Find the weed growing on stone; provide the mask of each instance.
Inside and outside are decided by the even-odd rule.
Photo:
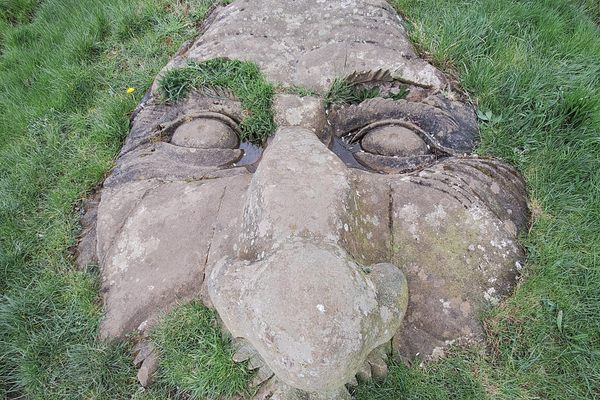
[[[324,99],[325,108],[335,104],[356,104],[368,99],[377,97],[379,94],[379,90],[377,87],[369,88],[361,88],[351,83],[344,79],[336,78],[332,84]]]
[[[336,78],[332,84],[324,99],[324,104],[326,108],[334,104],[357,104],[363,101],[380,96],[380,90],[378,86],[368,87],[364,87],[348,82],[346,79]],[[398,100],[405,98],[408,93],[407,89],[403,88],[395,94],[386,95],[382,97]]]
[[[285,87],[279,87],[278,90],[279,92],[289,94],[293,94],[301,97],[314,96],[319,96],[319,93],[311,89],[302,86],[294,85],[295,86]]]
[[[240,127],[242,134],[241,140],[246,140],[258,145],[262,145],[275,129],[273,119],[272,104],[274,93],[274,88],[265,78],[256,63],[224,59],[214,59],[203,62],[192,62],[184,67],[170,70],[166,72],[159,82],[159,90],[166,101],[176,101],[186,96],[191,90],[215,87],[228,88],[240,100],[248,115],[241,123]]]

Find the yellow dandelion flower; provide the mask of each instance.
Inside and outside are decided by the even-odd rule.
[[[136,89],[132,87],[128,87],[127,89],[127,93],[130,94],[134,92],[135,90]]]

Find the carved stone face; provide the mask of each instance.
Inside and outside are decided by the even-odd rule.
[[[247,114],[235,97],[194,92],[175,105],[155,101],[155,92],[140,106],[114,170],[104,183],[97,221],[97,253],[102,270],[105,314],[100,333],[107,338],[120,337],[141,325],[147,326],[179,300],[201,296],[205,303],[215,307],[231,335],[242,340],[236,358],[261,367],[258,379],[264,381],[272,375],[290,391],[316,392],[326,397],[341,396],[340,388],[357,374],[361,379],[386,372],[381,346],[393,341],[395,351],[405,356],[434,356],[455,340],[481,338],[478,313],[510,292],[523,254],[516,237],[527,225],[527,209],[523,182],[512,168],[498,161],[469,156],[477,139],[477,123],[472,107],[461,100],[442,73],[416,55],[394,10],[380,0],[347,0],[335,3],[315,0],[285,1],[238,1],[214,13],[204,34],[170,62],[168,68],[182,67],[188,60],[201,61],[222,57],[255,61],[270,81],[287,87],[300,86],[317,93],[314,97],[280,93],[273,100],[277,130],[258,161],[248,168],[239,139],[240,125]],[[357,88],[378,90],[374,98],[354,104],[334,104],[325,109],[323,98],[336,78],[345,78]]]

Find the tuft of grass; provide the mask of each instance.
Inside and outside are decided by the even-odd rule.
[[[240,100],[248,115],[241,123],[240,127],[242,134],[241,140],[246,140],[261,146],[275,130],[272,107],[274,92],[274,86],[268,83],[256,63],[226,59],[214,59],[202,62],[191,62],[184,67],[170,70],[165,73],[159,81],[159,90],[162,96],[168,101],[176,101],[186,96],[191,90],[214,87],[228,88]]]
[[[306,97],[311,96],[316,97],[320,94],[316,91],[302,86],[296,85],[292,85],[294,86],[281,86],[277,88],[278,92],[289,94],[293,94],[302,97]]]
[[[244,364],[237,364],[232,360],[233,352],[230,340],[224,336],[218,324],[216,311],[207,308],[197,300],[188,304],[180,306],[164,318],[152,334],[152,338],[160,357],[159,384],[177,388],[177,395],[187,395],[194,399],[220,399],[249,394],[249,380],[251,375]]]
[[[0,19],[13,24],[18,24],[30,22],[33,18],[36,10],[41,0],[2,0],[0,3]]]
[[[367,88],[362,88],[349,82],[345,79],[340,78],[336,78],[333,82],[329,90],[325,96],[324,103],[325,107],[329,107],[333,104],[356,104],[368,99],[377,97],[379,94],[379,87]]]
[[[345,79],[340,78],[336,78],[333,82],[325,96],[324,101],[324,105],[326,108],[334,104],[357,104],[369,99],[381,96],[385,98],[389,98],[395,100],[399,100],[405,98],[408,93],[408,89],[402,87],[397,93],[382,95],[378,86],[366,87],[352,83]]]

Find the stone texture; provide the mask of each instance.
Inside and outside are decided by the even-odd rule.
[[[412,176],[391,182],[393,218],[392,234],[394,243],[392,261],[407,274],[411,296],[407,316],[395,340],[395,345],[399,352],[408,357],[420,356],[425,358],[456,340],[481,340],[482,330],[478,317],[481,311],[496,304],[511,291],[518,273],[519,262],[523,260],[524,254],[517,241],[517,226],[524,226],[523,213],[527,206],[521,201],[512,203],[510,208],[520,210],[509,216],[496,215],[490,206],[476,193],[483,189],[478,183],[463,180],[463,176],[469,172],[473,159],[465,163],[461,159],[443,162]],[[523,182],[516,178],[512,183],[518,185],[521,192],[521,199],[525,199]],[[511,191],[512,187],[497,183],[499,192]],[[448,170],[465,172],[449,174]]]
[[[346,212],[346,207],[351,190],[344,164],[320,142],[313,132],[303,128],[280,128],[264,153],[260,165],[253,177],[244,211],[244,217],[240,239],[241,254],[247,259],[257,258],[264,252],[270,251],[278,242],[298,236],[336,243],[343,229],[342,217]]]
[[[271,81],[289,86],[296,85],[325,93],[335,78],[344,77],[355,71],[386,69],[392,71],[394,77],[406,82],[435,89],[443,88],[447,80],[438,70],[418,57],[393,9],[384,0],[345,0],[340,3],[311,0],[283,2],[273,0],[255,1],[237,1],[219,11],[214,20],[202,36],[195,41],[183,55],[167,67],[172,68],[183,65],[190,59],[198,61],[221,57],[255,61]]]
[[[339,247],[299,240],[280,244],[278,250],[253,263],[225,260],[217,264],[210,278],[209,287],[212,300],[230,332],[235,336],[246,338],[257,350],[273,372],[288,385],[310,392],[318,392],[336,389],[350,380],[372,350],[382,343],[389,340],[400,324],[407,301],[406,283],[400,271],[390,264],[375,265],[371,274],[367,274]]]
[[[104,187],[110,187],[133,181],[156,179],[176,181],[187,181],[204,179],[213,172],[232,165],[243,157],[243,151],[239,149],[200,149],[180,147],[169,143],[160,142],[142,146],[124,155],[117,161],[117,165],[105,182]]]
[[[100,328],[100,335],[105,338],[121,337],[136,328],[143,322],[153,318],[179,300],[200,294],[209,250],[213,241],[217,221],[239,212],[239,208],[223,208],[222,201],[230,187],[248,187],[248,177],[242,176],[203,182],[179,182],[165,183],[154,181],[135,182],[124,187],[104,190],[98,216],[98,251],[102,267],[102,289],[104,301],[105,315]]]
[[[373,154],[366,152],[355,153],[355,157],[358,162],[374,171],[390,174],[398,174],[412,172],[432,164],[436,160],[435,156],[430,154],[408,157],[385,156]]]
[[[405,157],[423,155],[427,153],[428,149],[426,143],[420,138],[418,134],[404,127],[392,125],[387,125],[375,129],[369,132],[362,138],[361,143],[362,148],[366,151],[373,154],[387,156],[392,156]]]
[[[356,261],[364,265],[369,265],[390,260],[392,238],[389,226],[391,211],[389,206],[390,198],[390,187],[384,183],[373,184],[373,173],[356,170],[350,170],[350,180],[352,188],[348,212],[344,215],[341,239],[342,245]]]
[[[237,135],[229,126],[218,120],[206,118],[199,118],[183,124],[176,129],[172,136],[171,143],[178,146],[203,149],[236,149],[239,145],[239,139]]]
[[[150,385],[154,382],[155,374],[158,368],[159,363],[158,356],[155,352],[151,352],[145,359],[139,369],[137,375],[138,382],[144,387],[148,387]]]
[[[301,96],[286,94],[279,94],[275,96],[274,105],[275,123],[280,127],[293,126],[301,127],[310,130],[316,134],[323,143],[329,145],[332,138],[330,130],[328,129],[325,111],[321,98],[310,96]]]
[[[319,392],[307,392],[289,386],[277,379],[271,379],[264,385],[260,389],[252,398],[252,400],[350,400],[353,398],[344,386],[329,391]]]
[[[512,168],[496,160],[459,156],[472,150],[477,140],[477,122],[472,106],[456,98],[441,73],[417,56],[395,12],[382,0],[345,0],[340,3],[311,0],[288,2],[239,0],[213,14],[203,36],[182,50],[166,68],[179,67],[189,60],[204,60],[220,56],[256,61],[270,80],[288,86],[297,85],[317,91],[316,97],[279,94],[273,103],[278,129],[253,172],[234,166],[242,152],[231,148],[190,148],[186,146],[220,147],[231,132],[237,132],[246,115],[239,101],[226,91],[195,91],[179,103],[162,104],[152,91],[134,113],[131,129],[111,174],[104,183],[95,229],[97,257],[101,267],[104,312],[99,335],[114,339],[138,329],[151,327],[157,316],[181,300],[196,297],[215,307],[231,335],[246,340],[252,349],[234,356],[258,370],[256,384],[262,384],[256,398],[333,400],[350,398],[344,385],[371,378],[381,379],[386,372],[387,349],[392,339],[396,354],[433,358],[455,340],[479,340],[483,336],[478,314],[510,293],[524,255],[516,239],[529,225],[524,182]],[[333,81],[358,71],[391,70],[392,87],[400,82],[410,90],[405,100],[376,98],[357,104],[322,108],[323,95]],[[374,153],[357,153],[356,158],[380,173],[349,169],[328,147],[334,134],[339,138],[366,131],[363,144]],[[224,123],[211,143],[193,140],[193,125],[206,118]],[[393,124],[417,129],[428,145],[429,154],[406,133],[390,134]],[[149,382],[153,365],[143,361],[140,381]]]

